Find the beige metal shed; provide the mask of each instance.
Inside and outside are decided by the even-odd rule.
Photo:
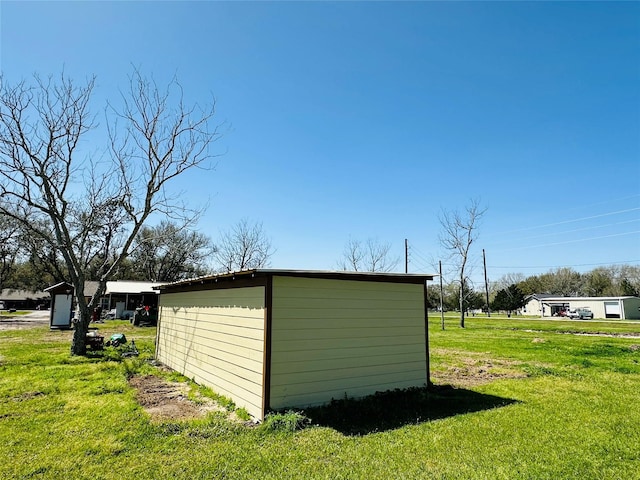
[[[212,276],[160,286],[156,357],[162,363],[230,398],[259,420],[271,410],[318,405],[346,396],[357,398],[385,390],[426,385],[429,380],[429,364],[426,296],[426,281],[434,279],[432,275],[258,269],[236,273]]]

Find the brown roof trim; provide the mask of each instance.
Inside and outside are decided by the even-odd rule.
[[[202,289],[206,289],[216,286],[220,288],[230,288],[253,285],[264,285],[267,278],[277,276],[326,279],[396,283],[423,284],[428,280],[432,280],[437,274],[412,274],[390,273],[337,271],[302,270],[255,269],[245,271],[226,273],[175,282],[170,284],[160,285],[156,287],[161,291],[180,291]]]
[[[267,277],[267,281],[265,287],[265,301],[264,340],[263,355],[262,406],[262,421],[270,410],[271,386],[272,342],[273,308],[273,277]]]

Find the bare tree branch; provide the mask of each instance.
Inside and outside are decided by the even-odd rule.
[[[350,238],[345,246],[342,257],[338,262],[338,269],[349,271],[384,272],[390,272],[399,264],[399,258],[394,258],[390,257],[390,253],[392,245],[389,243],[382,243],[377,239],[369,238],[364,243],[359,240],[355,240]]]
[[[481,219],[488,209],[480,206],[479,200],[471,200],[470,204],[465,208],[464,212],[447,210],[443,209],[438,217],[442,230],[439,239],[441,245],[448,254],[448,258],[455,266],[460,287],[459,294],[460,326],[464,328],[465,314],[465,293],[472,290],[468,286],[467,267],[472,244],[476,241],[478,234],[477,230]]]
[[[32,86],[23,81],[11,86],[0,76],[0,193],[3,200],[0,204],[0,213],[20,223],[23,230],[45,242],[62,257],[73,285],[80,314],[73,340],[72,354],[84,354],[84,336],[90,320],[90,310],[102,295],[108,279],[114,276],[129,253],[136,236],[153,213],[189,218],[196,212],[186,207],[179,194],[172,195],[168,189],[175,178],[194,168],[213,169],[210,145],[220,137],[217,126],[210,127],[215,111],[215,102],[203,109],[184,105],[182,88],[174,78],[164,91],[135,70],[129,80],[129,90],[122,94],[122,108],[108,103],[106,125],[109,142],[107,159],[101,162],[79,158],[78,149],[84,136],[97,127],[89,107],[95,84],[94,76],[78,86],[63,73],[59,79],[34,77]],[[90,275],[100,282],[96,294],[87,302],[84,296],[84,282]]]
[[[271,241],[266,235],[263,229],[262,223],[250,223],[248,219],[242,219],[228,231],[222,232],[214,254],[219,272],[232,272],[267,267],[271,256],[274,252]]]

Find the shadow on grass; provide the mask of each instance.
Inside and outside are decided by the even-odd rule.
[[[408,425],[417,424],[462,414],[481,411],[509,405],[518,402],[515,400],[489,395],[446,385],[435,385],[428,388],[415,388],[383,392],[361,399],[348,399],[334,400],[328,405],[306,409],[304,413],[310,419],[311,423],[332,428],[346,435],[361,435],[395,429]]]

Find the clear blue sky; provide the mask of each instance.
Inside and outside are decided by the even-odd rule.
[[[348,239],[376,238],[393,244],[393,255],[403,258],[405,237],[410,243],[410,272],[432,272],[431,260],[440,258],[438,213],[442,208],[461,209],[475,197],[488,207],[473,260],[477,266],[484,247],[492,281],[509,272],[538,273],[566,265],[583,272],[601,264],[640,263],[640,3],[634,2],[494,2],[5,2],[1,2],[1,69],[11,79],[61,72],[80,79],[97,74],[96,112],[125,85],[133,64],[161,82],[176,74],[191,101],[206,101],[212,93],[217,98],[217,118],[231,127],[213,149],[223,155],[215,172],[186,176],[180,186],[192,204],[212,201],[199,229],[214,238],[243,218],[261,222],[277,250],[271,261],[275,268],[334,269]],[[481,279],[481,268],[477,268],[473,279]]]

